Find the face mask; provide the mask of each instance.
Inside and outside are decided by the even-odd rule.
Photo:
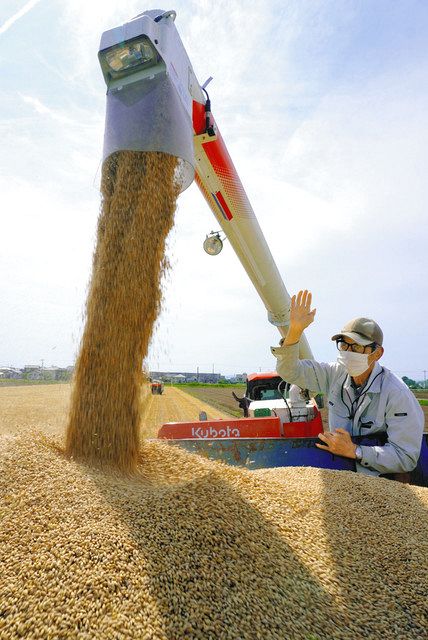
[[[370,354],[365,354],[355,353],[351,351],[344,351],[339,353],[337,360],[338,363],[344,366],[350,376],[358,376],[364,373],[370,366],[368,359]]]

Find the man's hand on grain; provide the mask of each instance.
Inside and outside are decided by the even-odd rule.
[[[327,445],[316,444],[317,448],[323,449],[331,453],[354,459],[356,458],[356,446],[352,441],[350,434],[344,429],[339,428],[332,432],[320,433],[317,437]]]

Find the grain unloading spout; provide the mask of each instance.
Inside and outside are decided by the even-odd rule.
[[[107,86],[107,100],[103,160],[116,151],[155,151],[167,153],[180,159],[179,179],[182,191],[190,185],[194,177],[194,161],[192,111],[192,95],[203,99],[203,94],[196,80],[189,60],[175,26],[175,11],[151,10],[137,16],[129,22],[103,33],[98,56]]]
[[[107,87],[107,108],[103,160],[116,151],[126,150],[163,152],[177,157],[181,160],[178,178],[183,191],[195,179],[202,193],[267,309],[269,321],[277,327],[282,336],[286,336],[289,317],[290,298],[255,215],[211,112],[211,106],[205,86],[200,86],[174,23],[176,15],[174,11],[153,10],[144,12],[126,24],[105,32],[102,36],[99,57]],[[300,357],[313,358],[305,336],[301,336]]]

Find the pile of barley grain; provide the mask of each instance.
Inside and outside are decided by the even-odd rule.
[[[172,226],[177,192],[174,177],[177,159],[162,153],[145,153],[128,151],[114,154],[104,162],[101,187],[102,203],[92,275],[86,310],[86,324],[76,368],[67,437],[67,452],[74,458],[116,467],[125,471],[134,470],[138,457],[142,370],[142,364],[160,307],[161,296],[160,281],[166,264],[164,254],[166,237]]]
[[[288,639],[292,640],[421,639],[428,637],[428,490],[346,472],[298,468],[250,472],[207,461],[161,442],[145,442],[141,455],[144,460],[139,476],[127,477],[80,464],[63,456],[48,441],[26,435],[0,439],[0,639],[77,639],[217,640]]]

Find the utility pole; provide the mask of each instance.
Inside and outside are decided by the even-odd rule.
[[[212,372],[214,375],[214,363],[212,366]]]
[[[424,389],[428,388],[426,386],[426,375],[427,371],[425,370],[423,371],[424,375]]]
[[[199,366],[197,366],[197,382],[199,382]]]

